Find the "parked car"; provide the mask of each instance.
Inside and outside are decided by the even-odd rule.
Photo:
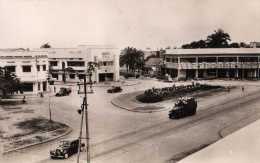
[[[70,88],[66,88],[62,87],[62,89],[61,87],[58,93],[57,92],[55,96],[66,96],[70,94],[71,93],[71,89]]]
[[[50,156],[52,159],[57,158],[59,158],[66,159],[72,155],[77,153],[78,151],[79,143],[79,139],[75,139],[77,140],[69,140],[61,141],[59,146],[55,149],[50,151]],[[82,151],[85,146],[84,142],[83,144],[82,142],[81,145],[80,150]]]
[[[121,90],[123,89],[119,86],[111,86],[113,87],[109,89],[108,88],[107,93],[115,93],[123,91]]]

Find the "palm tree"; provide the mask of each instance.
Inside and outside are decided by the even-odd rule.
[[[135,72],[137,70],[139,71],[143,69],[144,63],[144,55],[143,51],[139,50],[135,49],[137,48],[127,47],[121,52],[120,59],[120,66],[121,66],[125,65],[128,73],[130,71]]]

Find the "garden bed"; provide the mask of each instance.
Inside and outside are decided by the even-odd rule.
[[[146,90],[145,91],[143,94],[137,96],[136,99],[141,102],[144,103],[154,103],[169,99],[171,98],[185,96],[189,94],[197,93],[207,91],[214,90],[218,90],[222,89],[222,90],[226,89],[225,87],[216,85],[198,84],[193,84],[195,85],[177,86],[173,85],[172,87],[156,88],[154,88]]]

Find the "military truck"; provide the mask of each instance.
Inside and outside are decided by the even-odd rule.
[[[185,117],[194,115],[195,113],[196,115],[197,104],[197,100],[196,102],[195,98],[191,97],[186,97],[182,98],[179,98],[175,104],[174,105],[173,109],[169,111],[169,118],[172,119],[177,119]]]

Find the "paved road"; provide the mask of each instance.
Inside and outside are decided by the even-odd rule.
[[[89,110],[89,116],[91,139],[91,149],[92,161],[97,163],[106,162],[116,163],[161,162],[169,161],[186,152],[214,142],[220,139],[219,131],[227,126],[238,122],[243,119],[260,114],[257,104],[260,98],[260,94],[254,93],[247,95],[252,90],[256,88],[248,88],[248,92],[243,93],[238,90],[234,90],[230,93],[225,92],[210,97],[206,100],[203,98],[199,99],[199,110],[197,115],[195,116],[179,120],[169,120],[167,116],[167,111],[149,114],[150,113],[136,113],[117,108],[110,104],[110,100],[116,96],[116,94],[106,94],[106,88],[95,88],[95,93],[89,96],[90,109]],[[75,129],[67,138],[78,137],[79,116],[76,111],[82,100],[76,94],[68,97],[52,98],[53,114],[53,118],[57,120],[68,124]],[[37,162],[41,163],[50,162],[61,162],[61,160],[50,160],[48,156],[49,150],[57,145],[57,141],[52,142],[18,152],[2,156],[0,162],[14,163],[15,162],[24,163]],[[151,85],[144,83],[143,84],[125,88],[123,93],[137,90],[141,90]],[[63,162],[76,162],[76,157],[74,156]],[[42,114],[48,116],[48,109],[42,111]],[[80,159],[85,160],[85,152]],[[222,105],[218,105],[221,100]]]

